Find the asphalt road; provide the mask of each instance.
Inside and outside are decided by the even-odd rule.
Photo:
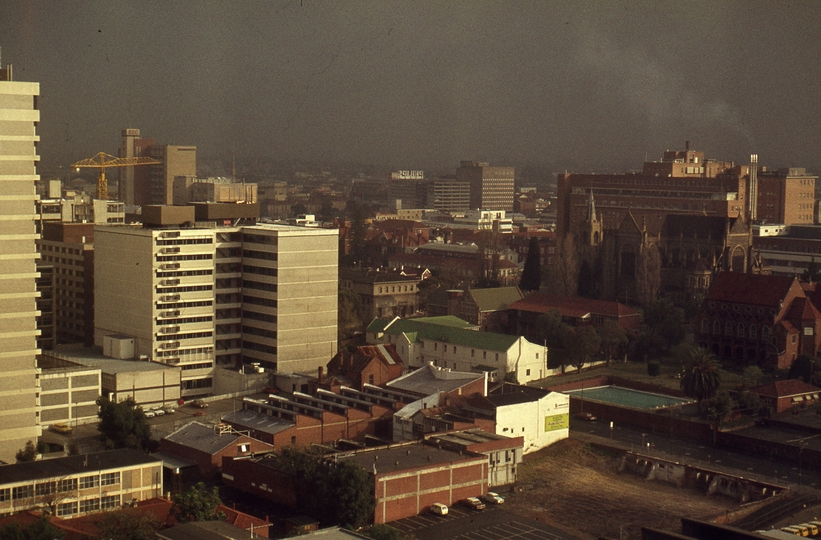
[[[612,440],[619,442],[623,447],[650,455],[669,458],[683,462],[734,469],[739,476],[746,476],[784,485],[800,485],[817,489],[821,488],[821,472],[808,467],[800,467],[798,463],[792,463],[766,457],[757,457],[726,449],[713,447],[673,436],[668,433],[648,432],[629,426],[615,425],[612,431]],[[605,439],[611,439],[611,432],[608,421],[586,421],[574,418],[571,421],[571,437],[576,433],[585,433]]]

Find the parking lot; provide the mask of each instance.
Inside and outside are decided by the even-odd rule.
[[[490,507],[483,511],[476,511],[453,505],[446,516],[442,516],[426,513],[392,522],[388,524],[402,532],[411,534],[420,540],[489,540],[512,539],[535,540],[580,540],[578,537],[542,523],[519,516],[498,507]]]

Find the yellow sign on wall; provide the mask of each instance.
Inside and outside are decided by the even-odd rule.
[[[545,427],[544,431],[546,432],[569,428],[569,414],[566,413],[557,415],[545,416]]]

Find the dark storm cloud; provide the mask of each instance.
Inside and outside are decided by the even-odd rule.
[[[136,127],[162,143],[198,145],[200,156],[236,155],[278,159],[330,159],[409,167],[455,167],[462,158],[600,172],[639,167],[645,153],[656,159],[665,148],[681,148],[686,140],[715,158],[743,161],[754,151],[770,166],[806,166],[820,172],[821,50],[817,34],[821,24],[821,2],[670,2],[656,1],[482,2],[363,2],[295,0],[287,2],[7,2],[0,19],[2,59],[15,65],[15,79],[41,82],[41,156],[45,165],[57,165],[116,148],[121,127]]]

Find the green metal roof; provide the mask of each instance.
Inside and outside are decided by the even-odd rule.
[[[404,334],[412,342],[428,340],[439,341],[455,345],[502,352],[508,350],[520,337],[468,329],[475,327],[471,324],[456,317],[450,316],[435,317],[411,319],[398,319],[393,322],[383,319],[375,319],[368,328],[368,332],[382,332],[394,335]]]
[[[518,287],[512,286],[510,287],[503,287],[479,289],[470,289],[470,294],[480,311],[496,311],[506,309],[508,305],[524,297]]]

